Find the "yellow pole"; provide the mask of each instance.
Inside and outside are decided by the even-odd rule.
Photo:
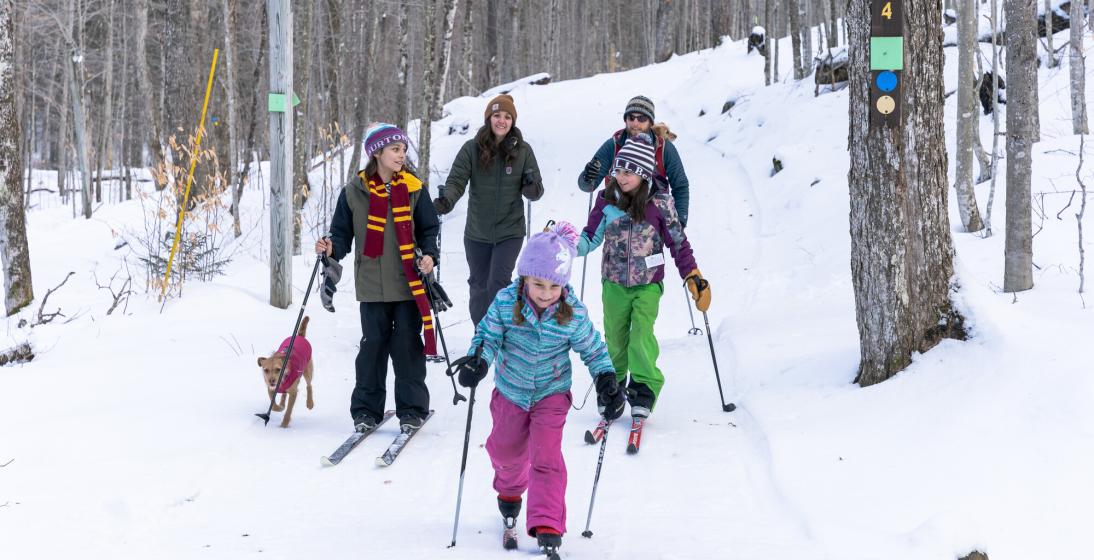
[[[180,209],[176,227],[175,234],[166,269],[163,288],[161,295],[162,302],[165,298],[174,257],[177,251],[191,187],[204,130],[204,124],[218,57],[219,49],[214,49],[203,105],[197,131],[194,151],[191,156],[183,203]]]

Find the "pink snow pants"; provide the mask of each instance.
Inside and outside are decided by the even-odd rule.
[[[567,472],[561,449],[564,422],[572,401],[571,392],[555,394],[536,403],[526,412],[493,389],[490,407],[494,426],[485,446],[495,471],[493,487],[502,496],[521,496],[527,489],[527,530],[542,526],[553,528],[564,535],[566,531],[566,516],[565,493],[567,481]]]

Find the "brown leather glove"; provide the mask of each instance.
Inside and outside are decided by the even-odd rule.
[[[704,279],[697,268],[686,276],[685,281],[687,287],[696,303],[696,308],[702,312],[706,312],[709,308],[711,297],[711,292],[709,282]]]

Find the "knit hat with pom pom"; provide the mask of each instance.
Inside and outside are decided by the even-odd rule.
[[[517,271],[520,276],[530,276],[543,279],[565,287],[570,281],[572,261],[576,255],[576,246],[578,238],[578,232],[574,226],[567,222],[559,222],[548,230],[532,235],[523,250],[517,264]]]

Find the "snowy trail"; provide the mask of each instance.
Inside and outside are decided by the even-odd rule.
[[[736,43],[650,67],[514,90],[520,124],[544,171],[546,195],[532,206],[534,230],[553,218],[584,226],[589,196],[574,185],[577,173],[608,134],[620,128],[622,107],[633,94],[649,94],[674,132],[692,185],[688,233],[714,294],[709,315],[725,397],[739,408],[722,413],[706,336],[688,336],[687,291],[670,271],[656,328],[667,382],[636,457],[625,454],[626,416],[610,435],[592,523],[593,540],[582,538],[599,447],[585,444],[581,435],[596,423],[595,397],[569,414],[562,447],[568,467],[568,530],[561,552],[566,559],[696,558],[845,560],[955,558],[985,543],[993,560],[1082,557],[1084,523],[1091,518],[1094,417],[1088,355],[1090,314],[1076,294],[1074,222],[1046,219],[1037,238],[1037,287],[1016,297],[998,292],[1004,236],[987,239],[955,233],[958,299],[974,338],[967,342],[945,341],[889,382],[865,389],[852,385],[859,356],[850,276],[846,147],[846,91],[813,96],[812,82],[760,85],[762,59]],[[299,310],[269,307],[265,196],[257,186],[243,198],[244,237],[233,245],[229,273],[208,283],[188,282],[185,295],[160,310],[154,296],[135,295],[124,312],[103,316],[105,292],[95,286],[135,256],[118,242],[145,226],[139,202],[102,206],[91,221],[73,220],[69,208],[38,209],[27,216],[36,294],[42,294],[72,270],[81,271],[48,301],[73,320],[23,330],[9,317],[9,339],[29,336],[39,354],[30,365],[0,369],[7,399],[0,406],[0,462],[15,460],[0,470],[0,538],[6,558],[213,559],[383,558],[455,560],[533,558],[534,540],[522,535],[520,553],[504,552],[488,455],[490,376],[477,391],[457,547],[449,549],[468,404],[454,407],[443,364],[427,365],[434,416],[392,467],[378,469],[373,461],[398,433],[394,422],[372,435],[335,468],[318,463],[350,434],[348,408],[360,327],[351,274],[345,274],[330,315],[312,295],[308,335],[315,351],[315,410],[298,401],[290,429],[281,430],[277,412],[266,428],[252,415],[268,403],[255,358],[270,353],[289,332]],[[462,233],[467,202],[444,219],[442,280],[455,306],[439,318],[452,357],[466,353],[471,335]],[[1035,150],[1035,189],[1064,192],[1077,138],[1045,139]],[[446,133],[450,123],[480,124],[484,98],[453,99],[434,132],[433,157],[442,170],[469,136]],[[599,250],[589,258],[585,302],[597,324],[602,316]],[[299,303],[314,256],[294,257],[294,300]],[[1067,123],[1061,99],[1042,99],[1043,123]],[[578,407],[592,381],[575,356],[573,398]],[[785,167],[772,176],[772,157]]]

